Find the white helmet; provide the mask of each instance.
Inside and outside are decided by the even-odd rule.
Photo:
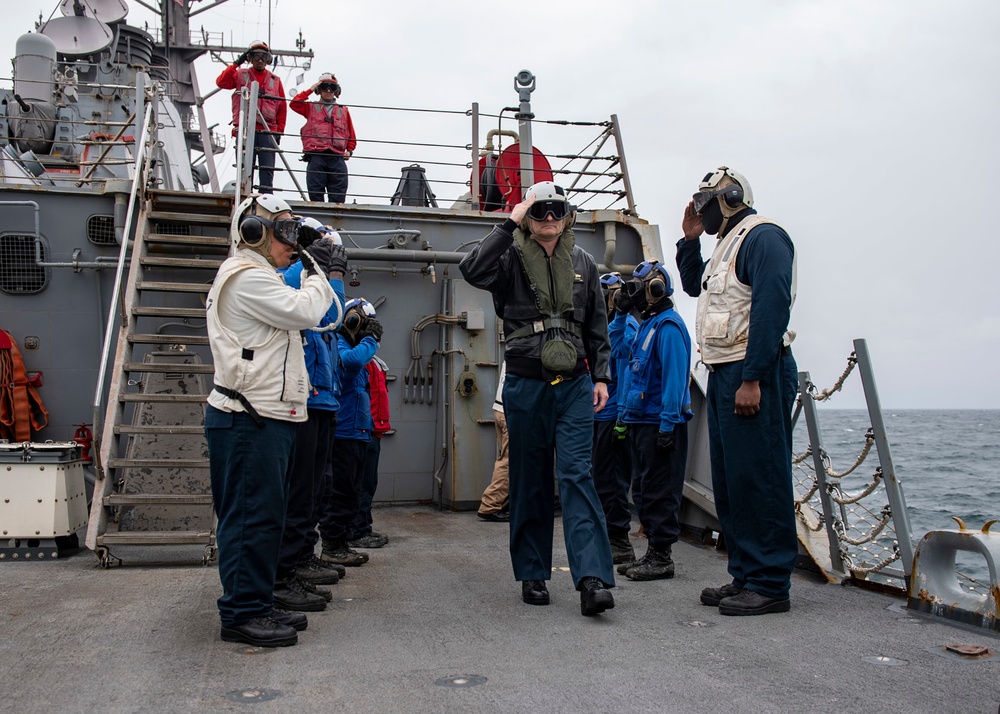
[[[535,201],[528,210],[528,217],[538,221],[544,221],[550,213],[556,220],[560,220],[575,211],[575,207],[568,203],[565,190],[551,181],[535,183],[526,192],[524,198],[528,200],[534,197]]]
[[[254,215],[262,216],[268,218],[273,218],[274,215],[285,212],[291,212],[291,207],[285,200],[277,197],[272,194],[261,194],[253,198],[254,211]]]
[[[700,212],[705,205],[713,198],[719,196],[724,215],[729,216],[745,208],[753,208],[753,194],[749,182],[742,174],[725,166],[721,166],[713,172],[709,172],[699,184],[699,191],[693,196],[696,211]]]

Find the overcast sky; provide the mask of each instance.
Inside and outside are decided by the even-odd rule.
[[[309,85],[325,70],[339,76],[345,104],[465,110],[475,101],[486,114],[517,104],[513,76],[525,67],[538,77],[532,105],[539,119],[600,120],[617,113],[639,215],[659,226],[671,271],[682,209],[704,173],[725,163],[748,176],[759,211],[787,228],[798,254],[798,299],[792,317],[796,358],[821,389],[839,377],[856,337],[867,338],[885,408],[997,408],[1000,395],[998,370],[987,366],[1000,356],[1000,237],[993,235],[995,171],[999,164],[1000,4],[994,0],[796,0],[695,2],[580,0],[499,5],[476,2],[280,0],[273,5],[272,47],[292,49],[299,29],[316,55],[310,70],[278,70],[287,90]],[[359,108],[352,112],[360,140],[397,138],[464,145],[472,141],[467,118],[444,115],[391,113]],[[267,36],[267,2],[232,0],[193,19],[238,45]],[[12,53],[15,39],[57,0],[4,2],[3,45]],[[534,145],[551,152],[581,149],[590,137],[563,146],[548,127],[537,127]],[[395,183],[352,178],[351,192],[391,193]],[[862,407],[860,382],[856,379],[830,407]],[[209,100],[210,122],[228,123],[228,92]],[[351,172],[399,175],[399,166],[355,161]],[[198,64],[203,92],[224,66],[205,60]],[[428,177],[467,180],[468,171],[430,166]],[[434,184],[438,197],[451,199],[462,193],[458,185]],[[693,301],[681,293],[678,306],[693,330]],[[140,26],[152,16],[133,2],[129,21]],[[302,120],[290,114],[288,131],[297,132]],[[452,152],[444,161],[466,161],[467,154]],[[392,153],[369,145],[368,155]]]

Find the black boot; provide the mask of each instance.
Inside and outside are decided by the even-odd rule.
[[[733,583],[730,583],[717,588],[704,588],[701,593],[700,600],[702,604],[710,606],[718,606],[722,599],[736,595],[742,590]]]
[[[317,557],[313,556],[310,558],[302,561],[295,566],[295,575],[299,580],[317,585],[329,585],[336,584],[339,580],[340,576],[333,564],[325,563]]]
[[[307,616],[301,612],[293,612],[275,608],[272,611],[270,618],[279,624],[289,626],[298,631],[303,631],[307,629],[308,623]]]
[[[279,623],[270,617],[256,617],[238,625],[221,628],[221,640],[228,642],[237,642],[244,643],[259,647],[275,647],[296,645],[298,636],[295,629],[291,626]]]
[[[719,612],[724,615],[739,616],[748,616],[772,613],[781,613],[790,611],[790,600],[771,598],[745,588],[737,594],[723,599],[719,604]]]
[[[303,580],[296,576],[296,582],[307,592],[322,597],[326,603],[332,601],[333,597],[332,591],[328,588],[319,587],[316,583]]]
[[[674,577],[674,564],[671,557],[671,546],[658,548],[650,544],[646,554],[643,559],[646,562],[640,562],[626,571],[625,576],[631,580],[638,581],[647,581]]]
[[[625,575],[627,574],[628,570],[634,567],[645,564],[648,560],[649,556],[649,549],[641,558],[620,564],[616,569],[618,574]]]
[[[368,562],[369,556],[364,553],[360,553],[349,548],[345,540],[339,541],[323,541],[321,557],[322,560],[329,563],[335,563],[350,567],[356,567]]]
[[[635,560],[635,552],[626,532],[622,534],[613,535],[609,533],[609,540],[614,564],[622,564],[633,563]],[[622,574],[625,573],[618,571]]]
[[[522,599],[525,603],[535,605],[548,605],[550,601],[549,594],[545,582],[540,580],[528,580],[522,582]]]
[[[609,609],[613,609],[615,605],[612,593],[606,589],[602,581],[595,577],[583,577],[579,585],[582,615],[587,616],[597,615]]]
[[[281,609],[295,611],[304,611],[308,612],[321,611],[326,608],[326,601],[322,596],[312,593],[305,589],[298,579],[293,576],[288,578],[276,581],[273,596],[273,605]]]

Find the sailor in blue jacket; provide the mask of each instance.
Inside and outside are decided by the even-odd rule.
[[[619,393],[619,416],[627,427],[633,463],[641,489],[636,505],[648,539],[648,550],[641,559],[619,569],[631,580],[642,581],[674,577],[672,546],[680,537],[679,518],[687,453],[687,422],[691,419],[690,390],[691,341],[684,321],[673,308],[671,279],[665,267],[656,260],[640,263],[617,300],[619,312],[610,324],[612,343],[626,330],[627,310],[634,308],[641,311],[643,321],[631,344],[629,363]]]
[[[330,464],[332,475],[331,487],[324,504],[319,530],[323,541],[321,559],[327,562],[347,566],[359,566],[368,561],[368,555],[349,548],[347,541],[351,524],[358,512],[366,454],[373,428],[366,365],[375,355],[382,336],[382,326],[376,318],[374,307],[363,298],[356,298],[346,302],[343,322],[338,338],[338,351],[341,368],[341,384],[340,407],[331,451]]]
[[[685,237],[677,243],[677,262],[684,291],[698,299],[696,330],[702,360],[710,369],[706,399],[714,497],[728,557],[729,584],[702,590],[701,603],[718,606],[722,615],[755,615],[789,611],[790,576],[798,553],[791,471],[791,409],[797,394],[796,367],[790,346],[795,334],[787,330],[796,290],[795,249],[784,229],[753,211],[753,193],[744,176],[724,166],[706,175],[686,208],[681,226]],[[702,232],[719,237],[710,261],[702,261],[700,238]]]
[[[608,400],[604,409],[594,414],[594,433],[592,471],[594,482],[604,511],[614,564],[635,561],[634,551],[629,539],[631,521],[628,494],[633,472],[625,426],[617,421],[619,404],[618,397],[628,363],[628,350],[640,325],[635,316],[628,312],[625,316],[624,330],[617,335],[611,334],[611,353],[610,366],[612,381],[608,383]],[[600,279],[608,310],[609,321],[616,314],[615,299],[625,282],[618,272],[603,274]]]
[[[304,331],[304,354],[311,387],[307,403],[308,420],[297,424],[295,446],[291,459],[285,524],[277,567],[274,600],[276,606],[285,610],[314,611],[324,610],[327,596],[332,600],[332,592],[315,586],[336,583],[340,576],[334,566],[323,563],[313,554],[318,538],[315,531],[324,485],[324,475],[338,410],[339,383],[334,372],[331,346],[336,344],[335,330],[340,327],[344,313],[344,295],[343,276],[347,269],[346,253],[337,234],[312,218],[299,219],[300,243],[329,247],[331,270],[327,276],[335,296],[330,308],[316,329]],[[298,289],[301,283],[303,266],[300,261],[280,271],[287,285]]]

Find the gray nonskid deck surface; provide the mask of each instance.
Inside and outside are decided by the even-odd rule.
[[[713,550],[683,542],[674,547],[677,578],[638,584],[619,577],[615,609],[597,618],[582,618],[568,571],[553,572],[550,607],[523,605],[508,562],[506,525],[481,522],[474,514],[442,513],[424,506],[375,509],[376,529],[389,535],[392,542],[333,588],[335,599],[326,612],[311,615],[297,647],[265,651],[219,641],[215,600],[220,592],[216,567],[137,565],[137,554],[149,558],[149,550],[121,551],[127,566],[101,571],[88,552],[58,562],[1,564],[0,675],[4,684],[0,712],[344,711],[348,712],[591,711],[666,712],[825,712],[843,710],[894,712],[996,712],[1000,701],[1000,661],[967,662],[939,656],[929,650],[953,642],[1000,647],[1000,640],[888,610],[898,600],[795,575],[791,614],[729,619],[698,603],[700,588],[726,582],[724,557]],[[478,686],[444,687],[435,682],[455,675],[477,675],[487,680]],[[227,693],[259,690],[275,697],[269,701],[232,702]],[[557,519],[554,566],[567,565]],[[879,656],[905,661],[905,666],[879,666],[864,659]],[[641,555],[646,541],[633,539]]]

